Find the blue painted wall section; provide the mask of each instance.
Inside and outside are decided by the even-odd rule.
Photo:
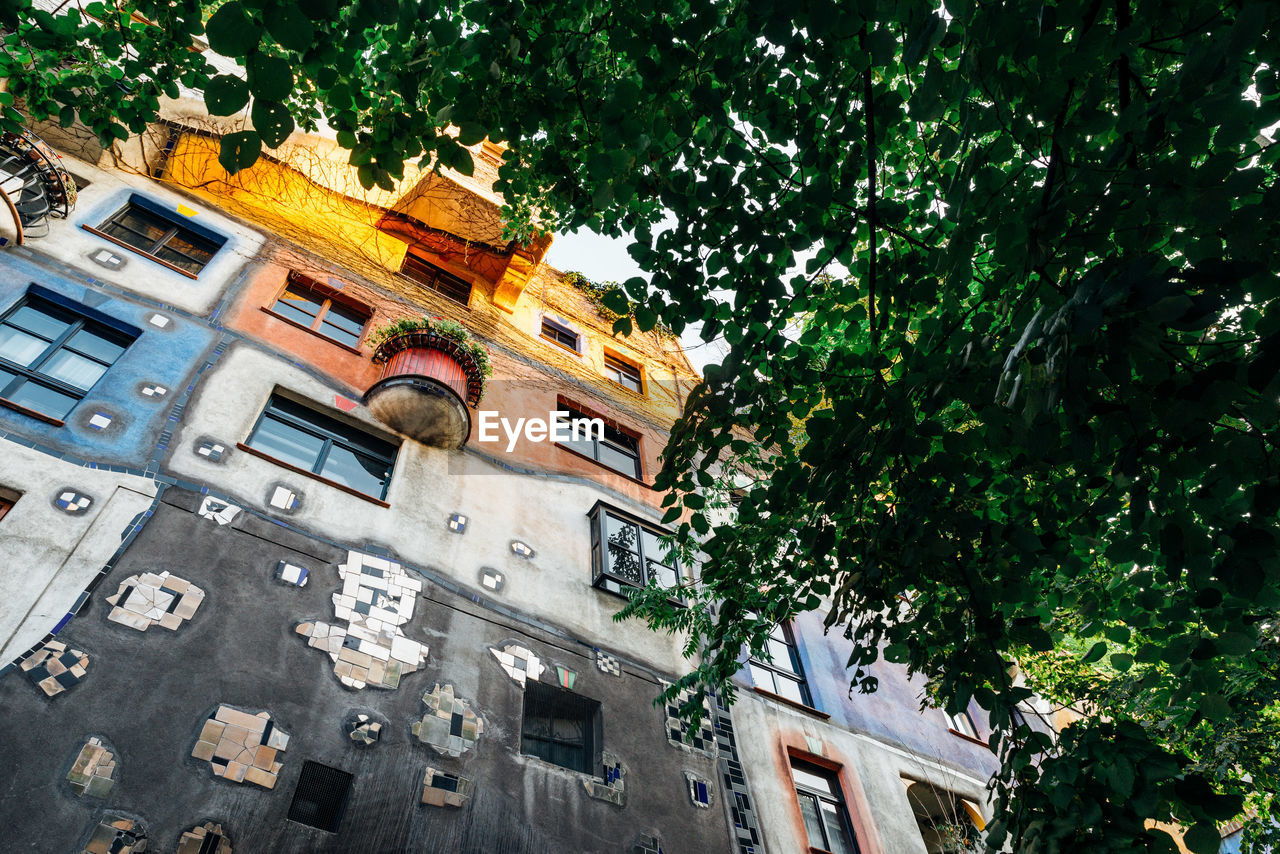
[[[30,438],[34,442],[105,463],[144,468],[161,432],[165,429],[172,405],[218,334],[215,329],[171,311],[156,308],[93,287],[11,253],[0,254],[0,315],[10,310],[35,285],[101,315],[140,330],[141,334],[67,416],[65,426],[56,426],[0,405],[0,430]],[[106,428],[96,429],[89,421],[98,412],[112,418]],[[162,395],[142,393],[147,385],[159,385],[167,391]],[[157,313],[167,318],[167,324],[160,329],[150,321]]]

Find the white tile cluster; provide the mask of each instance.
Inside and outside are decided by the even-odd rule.
[[[168,390],[166,387],[155,384],[149,384],[142,389],[142,394],[155,397],[162,397],[166,394]]]
[[[277,579],[281,581],[297,587],[304,587],[307,583],[309,579],[309,571],[305,568],[291,564],[286,561],[280,560],[277,566],[275,575]]]
[[[621,676],[621,668],[619,660],[614,656],[601,650],[596,649],[596,664],[598,669],[604,673],[616,676]]]
[[[348,622],[345,628],[321,622],[299,624],[294,631],[309,638],[308,645],[326,651],[334,663],[334,672],[344,685],[358,690],[368,686],[392,689],[397,687],[402,676],[422,668],[426,662],[429,647],[404,635],[399,628],[411,618],[422,583],[410,577],[397,562],[351,550],[346,563],[337,567],[343,589],[332,597],[336,618]]]
[[[530,650],[516,644],[508,644],[500,649],[491,647],[490,651],[508,675],[520,685],[522,690],[528,678],[538,681],[545,668],[537,656]]]
[[[158,314],[152,314],[148,320],[150,324],[158,328],[164,328],[168,326],[170,319],[164,315]]]
[[[198,512],[201,517],[215,521],[220,525],[226,525],[232,522],[236,515],[240,512],[241,508],[210,496],[206,496],[203,501]]]
[[[98,412],[91,416],[88,422],[90,426],[100,430],[104,429],[111,424],[113,419],[109,416],[100,412]]]
[[[172,631],[194,615],[205,597],[205,592],[197,586],[166,571],[159,574],[147,572],[123,580],[117,592],[105,600],[113,606],[107,617],[112,621],[142,631],[157,624]]]
[[[290,510],[295,509],[298,505],[298,499],[297,494],[283,486],[277,486],[273,492],[269,503],[275,508]]]
[[[91,497],[74,491],[65,491],[59,495],[55,502],[58,507],[69,513],[77,513],[86,509],[92,504],[93,500]]]

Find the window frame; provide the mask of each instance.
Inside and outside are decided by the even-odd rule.
[[[561,442],[556,443],[558,447],[590,460],[603,467],[626,478],[643,483],[643,459],[640,446],[641,436],[623,428],[611,419],[594,414],[562,398],[557,401],[557,410],[570,412],[567,419],[571,424],[574,420],[600,418],[605,424],[605,434],[603,438],[591,437],[591,452],[587,453],[581,444],[577,445]],[[633,472],[623,471],[601,458],[600,447],[602,443],[611,450],[634,461]],[[610,431],[626,438],[634,443],[634,455],[621,445],[619,441],[609,437]]]
[[[336,293],[306,274],[291,270],[269,306],[263,306],[263,310],[275,317],[298,328],[306,330],[332,343],[357,353],[368,332],[374,313],[371,307]],[[355,342],[351,344],[333,337],[324,331],[324,321],[334,304],[363,317],[360,331]],[[310,326],[279,312],[275,309],[290,291],[314,296],[322,303]]]
[[[469,308],[470,301],[475,289],[472,283],[440,267],[421,256],[409,251],[404,255],[399,272],[399,274],[455,303]],[[431,272],[431,276],[420,278],[408,272],[411,267]],[[460,294],[463,286],[466,290],[465,298]],[[454,288],[442,287],[442,284],[452,284]]]
[[[825,821],[818,822],[823,836],[820,845],[810,838],[808,824],[803,820],[804,812],[800,804],[803,797],[811,798],[818,808],[816,814],[821,818],[824,814],[820,806],[824,803],[833,806],[842,821],[844,830],[852,846],[851,854],[860,854],[860,848],[839,777],[839,771],[793,755],[789,755],[789,766],[792,771],[792,782],[797,804],[800,809],[809,850],[823,854],[831,854],[829,831]],[[830,791],[822,792],[799,782],[794,772],[798,767],[807,774],[825,779],[830,787]]]
[[[386,500],[401,446],[369,431],[362,426],[351,425],[308,404],[297,400],[276,390],[268,398],[247,436],[245,441],[237,445],[240,449],[288,469],[308,476],[351,494],[388,507]],[[268,417],[322,440],[322,445],[309,469],[279,458],[251,444]],[[321,473],[335,445],[353,454],[386,463],[387,473],[380,494],[374,495]],[[310,422],[298,415],[288,411],[288,405],[307,411],[317,418],[362,434],[372,441],[388,446],[391,450],[389,457],[378,456],[371,448],[357,446],[339,432],[320,424]],[[286,402],[284,409],[274,405],[278,401]]]
[[[612,382],[640,395],[646,395],[646,386],[642,367],[606,349],[603,353],[603,363],[605,376]],[[617,373],[620,377],[628,374],[624,368],[634,373],[635,388],[620,379],[614,377],[611,373]]]
[[[134,193],[124,204],[96,226],[86,224],[82,226],[85,230],[191,279],[197,279],[227,242],[227,238],[197,224],[179,219],[180,215]],[[138,212],[144,219],[151,218],[167,225],[165,233],[146,247],[132,243],[108,231],[108,227],[117,226],[127,231],[137,234],[134,230],[116,222],[132,212]],[[175,249],[169,249],[198,264],[198,269],[194,272],[158,256],[156,252],[165,248],[169,242],[180,235],[190,243],[202,242],[209,245],[208,258],[201,261]]]
[[[949,731],[964,738],[984,744],[980,737],[976,722],[966,708],[955,714],[946,713]]]
[[[791,703],[798,703],[809,708],[814,708],[813,696],[808,684],[798,644],[790,621],[776,624],[770,634],[771,638],[787,647],[788,656],[795,669],[790,669],[771,660],[761,659],[752,656],[748,658],[748,670],[754,687],[758,690]],[[777,679],[781,679],[798,684],[801,700],[796,700],[787,696],[777,689]],[[769,673],[772,678],[772,687],[762,686],[757,678],[755,670],[757,667]],[[779,630],[783,637],[774,637],[773,630]]]
[[[140,336],[142,331],[121,324],[69,301],[52,292],[33,286],[0,315],[0,328],[8,326],[47,342],[47,346],[25,366],[0,356],[0,370],[14,375],[12,380],[0,385],[0,400],[8,407],[58,426],[65,424],[65,419],[85,399]],[[64,351],[101,365],[104,371],[88,388],[82,389],[41,371],[55,356]],[[75,400],[62,415],[52,415],[13,400],[4,393],[15,392],[29,382]],[[68,327],[52,339],[46,339],[42,334],[8,323],[25,306],[66,323]],[[109,363],[99,357],[68,346],[74,335],[86,330],[92,335],[122,349]]]
[[[674,560],[672,565],[645,557],[644,549],[644,536],[637,535],[636,548],[633,552],[638,558],[645,583],[639,585],[612,569],[612,561],[606,561],[608,537],[608,520],[609,516],[659,537],[671,535],[670,531],[602,501],[598,501],[587,514],[591,525],[590,545],[592,570],[592,586],[615,595],[627,596],[625,589],[641,589],[654,580],[649,570],[649,562],[672,570],[676,578],[676,588],[664,588],[676,591],[690,580],[678,556],[667,555]],[[667,597],[671,603],[682,606],[686,604],[682,596],[675,592]]]
[[[531,679],[526,681],[523,693],[520,726],[520,753],[568,770],[598,778],[603,778],[603,723],[602,704],[598,701],[561,687]],[[556,720],[581,722],[584,743],[580,746],[554,735]],[[580,761],[571,766],[553,758],[555,746],[580,750]],[[545,718],[551,722],[548,736],[531,735],[526,732],[530,717]],[[528,741],[549,745],[546,754],[525,749]],[[531,715],[530,704],[542,704],[531,711],[539,712],[546,711],[547,715]],[[570,710],[570,705],[578,708]]]
[[[540,338],[576,355],[581,355],[583,337],[581,333],[547,315],[543,315],[540,321]],[[572,345],[563,340],[559,336],[572,339]]]

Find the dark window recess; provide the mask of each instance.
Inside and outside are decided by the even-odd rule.
[[[642,377],[640,368],[626,362],[606,352],[604,357],[605,373],[611,380],[638,393],[643,393]]]
[[[62,420],[106,372],[135,338],[66,308],[35,297],[28,297],[0,321],[0,398],[53,419]]]
[[[646,524],[597,502],[590,515],[593,585],[623,595],[628,588],[645,586],[652,582],[663,588],[673,589],[673,597],[679,599],[677,587],[682,579],[679,562],[662,539],[668,532]]]
[[[313,282],[300,274],[290,273],[287,287],[273,306],[271,311],[328,338],[353,348],[359,344],[364,328],[371,316],[369,311],[335,301],[332,297],[315,287]]]
[[[471,292],[471,284],[435,266],[409,252],[405,257],[400,272],[414,281],[448,298],[465,306],[469,303]]]
[[[567,447],[590,458],[615,471],[637,479],[641,478],[639,439],[621,431],[605,422],[602,437],[597,430],[580,429],[573,438],[563,444]],[[594,417],[560,403],[558,410],[568,412],[569,424],[582,419],[590,420]]]
[[[14,502],[4,498],[0,498],[0,519],[3,519],[12,508],[14,506]]]
[[[521,743],[521,752],[571,770],[600,776],[602,766],[602,724],[600,703],[556,686],[528,679],[524,691]]]
[[[793,759],[792,772],[796,787],[797,797],[811,847],[836,854],[858,854],[859,850],[852,829],[836,775],[824,769]]]
[[[135,198],[95,230],[130,246],[143,254],[160,260],[194,275],[198,274],[226,241],[204,234],[169,215],[140,203]]]
[[[397,451],[396,446],[279,395],[273,395],[246,443],[250,447],[280,461],[306,470],[378,499],[385,497]]]
[[[545,317],[541,324],[541,337],[574,352],[578,352],[579,344],[579,335],[567,328]]]
[[[748,664],[754,685],[759,688],[807,706],[812,706],[812,699],[804,673],[797,645],[790,627],[784,624],[778,624],[771,631],[767,646],[767,656],[763,659],[751,658]]]
[[[309,760],[304,762],[288,813],[288,819],[332,833],[337,831],[346,806],[353,774]]]

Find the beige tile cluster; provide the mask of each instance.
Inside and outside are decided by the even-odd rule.
[[[500,649],[489,647],[491,653],[498,661],[505,672],[523,688],[527,679],[538,681],[545,668],[538,657],[530,650],[517,644],[507,644]]]
[[[79,753],[66,777],[72,788],[78,795],[102,798],[106,798],[113,785],[113,775],[117,765],[115,757],[97,737],[90,737]]]
[[[148,839],[141,823],[126,817],[107,814],[98,824],[82,854],[142,854],[150,850],[148,846]]]
[[[84,677],[89,661],[88,655],[78,650],[70,649],[63,643],[51,640],[21,662],[20,668],[34,684],[38,687],[49,697],[53,697],[61,693]]]
[[[429,647],[405,636],[399,628],[412,617],[416,599],[422,588],[421,582],[410,577],[398,563],[383,558],[351,551],[346,562],[337,568],[343,589],[332,597],[336,617],[347,622],[346,628],[322,622],[303,622],[294,631],[309,639],[308,646],[326,651],[333,661],[335,674],[344,685],[358,690],[368,686],[391,689],[398,687],[401,677],[422,668],[426,662]]]
[[[425,772],[421,804],[443,807],[461,807],[470,799],[474,786],[470,779],[428,767]]]
[[[276,756],[287,749],[289,735],[274,725],[269,713],[261,712],[255,715],[240,711],[227,705],[220,705],[212,717],[205,722],[192,753],[193,757],[210,762],[215,775],[237,783],[248,782],[270,789],[274,788],[282,764]]]
[[[365,746],[372,746],[380,739],[382,724],[372,720],[367,714],[358,714],[348,722],[348,735],[352,741]]]
[[[116,594],[106,599],[113,607],[107,619],[145,632],[150,626],[158,624],[166,629],[175,630],[186,620],[191,619],[205,598],[205,592],[200,588],[165,571],[159,574],[147,572],[123,580]]]
[[[210,822],[205,822],[185,832],[180,839],[176,854],[232,854],[232,847],[230,839],[225,833],[221,825]]]
[[[413,723],[411,728],[413,735],[442,754],[455,758],[474,746],[484,729],[484,722],[472,709],[466,700],[456,697],[452,684],[441,685],[437,683],[432,691],[424,694],[422,700],[427,709],[422,719]]]

